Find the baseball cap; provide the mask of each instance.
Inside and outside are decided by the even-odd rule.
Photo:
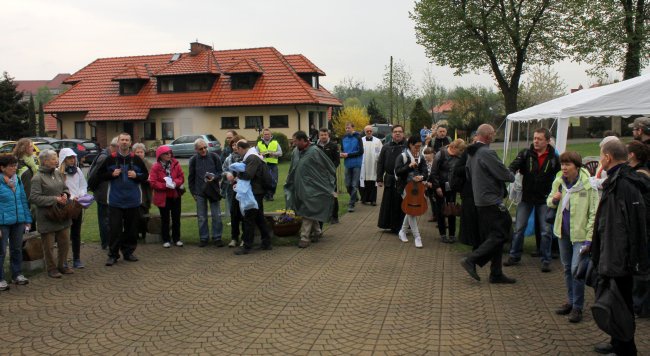
[[[644,116],[635,119],[633,123],[629,124],[629,128],[639,128],[650,127],[650,117]]]

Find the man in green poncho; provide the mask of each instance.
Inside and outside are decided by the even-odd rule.
[[[287,208],[294,210],[297,216],[302,216],[302,224],[300,234],[301,238],[298,245],[301,248],[307,248],[311,242],[317,242],[322,233],[319,222],[328,220],[332,212],[333,196],[335,189],[335,167],[323,151],[312,145],[305,131],[297,131],[293,136],[293,143],[295,147],[292,153],[291,163],[284,188]]]

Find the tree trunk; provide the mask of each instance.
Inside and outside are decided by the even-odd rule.
[[[509,90],[505,90],[501,89],[504,100],[506,116],[509,114],[514,113],[518,111],[517,105],[518,97],[518,90],[514,90],[510,89]]]

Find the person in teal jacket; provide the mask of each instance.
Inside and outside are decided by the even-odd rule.
[[[32,222],[32,218],[23,184],[17,174],[17,159],[13,156],[2,156],[0,160],[0,256],[0,291],[8,290],[9,286],[4,275],[4,262],[6,254],[7,242],[10,246],[10,264],[12,275],[12,280],[18,285],[24,285],[29,282],[22,274],[21,270],[22,260],[22,237],[26,229],[30,227]]]
[[[574,324],[582,320],[582,311],[584,304],[584,280],[580,280],[573,277],[579,265],[588,262],[588,253],[593,233],[594,223],[599,201],[598,191],[589,182],[590,173],[582,165],[582,160],[579,154],[575,152],[565,152],[560,155],[561,170],[553,181],[551,191],[547,199],[547,206],[556,209],[553,233],[559,237],[560,256],[564,269],[564,275],[567,292],[567,301],[555,312],[560,315],[569,315],[568,320]]]

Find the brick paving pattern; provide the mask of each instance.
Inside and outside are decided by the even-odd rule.
[[[11,291],[0,293],[0,353],[5,354],[246,354],[256,355],[385,354],[508,354],[545,355],[590,353],[593,345],[609,339],[595,325],[588,310],[594,294],[588,287],[585,320],[580,324],[571,324],[563,317],[554,314],[554,309],[562,304],[565,293],[559,260],[552,261],[553,273],[540,273],[537,259],[525,257],[523,265],[504,269],[507,274],[520,280],[516,285],[490,285],[487,280],[488,267],[479,271],[483,281],[477,282],[468,277],[458,262],[463,254],[448,245],[440,243],[434,224],[420,220],[425,248],[419,249],[377,229],[376,222],[379,207],[359,206],[356,212],[344,216],[341,223],[326,230],[324,239],[304,250],[293,247],[281,247],[244,256],[233,256],[233,249],[200,248],[193,246],[165,249],[158,245],[141,245],[138,249],[139,263],[121,261],[113,267],[104,267],[105,254],[94,246],[85,246],[82,252],[88,267],[58,281],[39,273],[26,287],[12,286]],[[650,320],[637,322],[637,344],[641,354],[650,354]]]

